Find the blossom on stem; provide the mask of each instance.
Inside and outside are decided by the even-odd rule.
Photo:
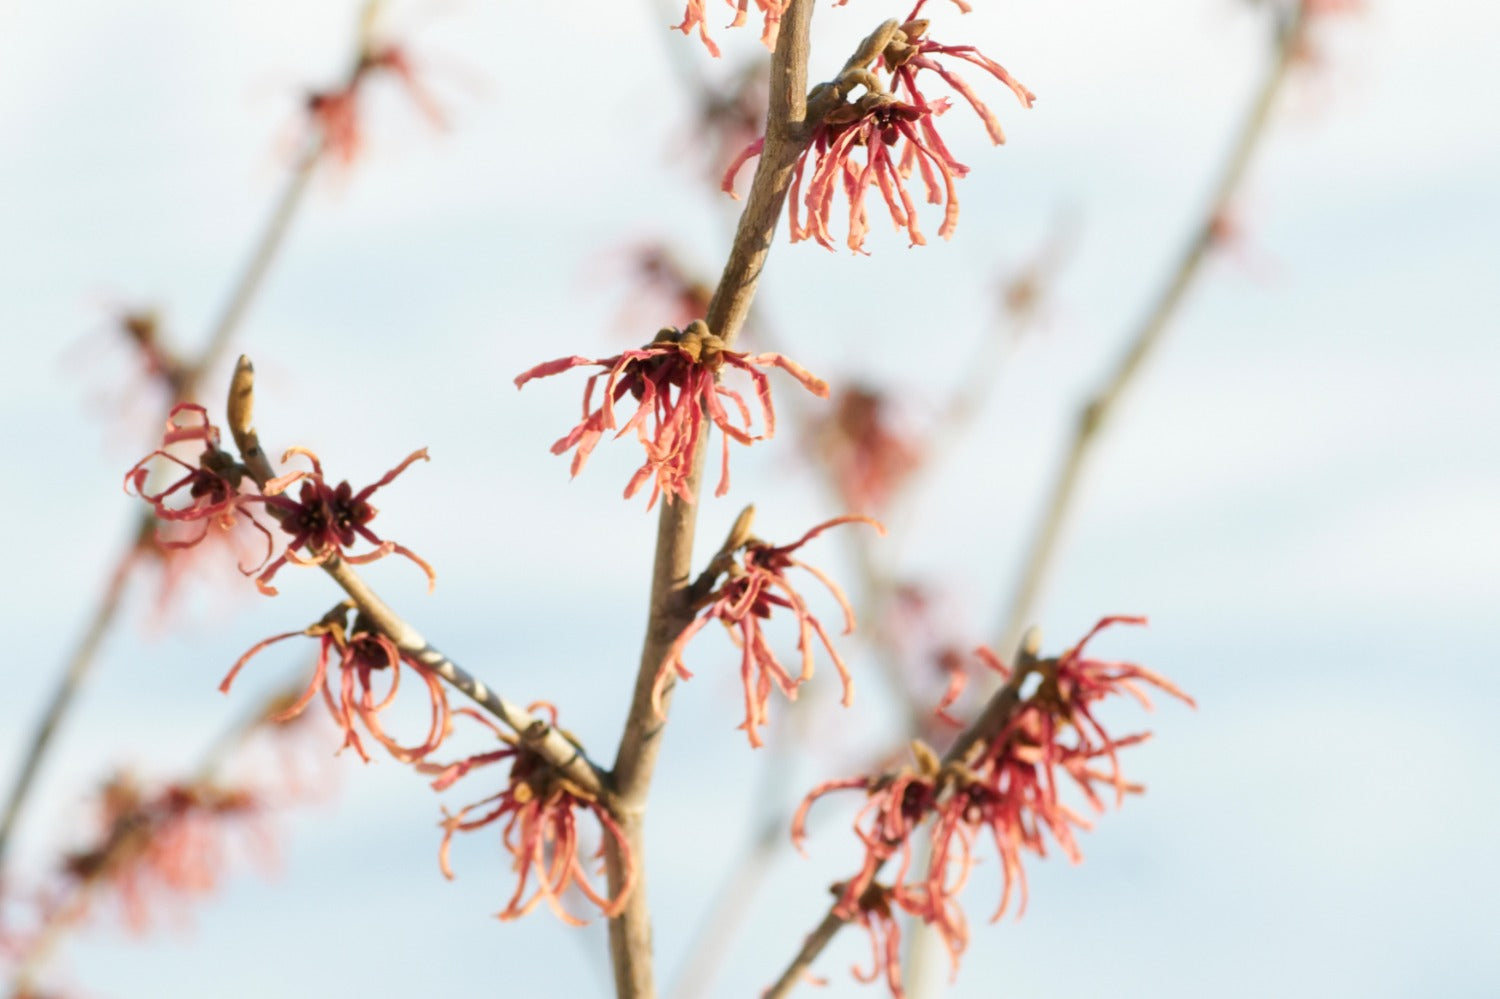
[[[664,328],[647,347],[596,360],[573,355],[535,366],[514,379],[518,389],[533,379],[552,376],[579,366],[594,365],[605,369],[588,377],[583,398],[583,420],[550,448],[555,455],[575,450],[571,471],[576,476],[605,432],[614,431],[617,438],[633,430],[646,452],[646,460],[627,483],[623,496],[631,498],[649,478],[654,483],[648,510],[661,495],[694,502],[689,480],[706,417],[722,432],[724,439],[717,496],[726,494],[729,484],[729,441],[746,445],[775,436],[775,417],[768,375],[759,369],[769,365],[780,367],[818,397],[827,398],[828,385],[783,355],[774,353],[750,354],[732,351],[698,319],[683,329]],[[721,385],[718,377],[725,366],[746,372],[753,384],[765,427],[760,435],[751,435],[751,412],[741,393]],[[617,420],[614,406],[628,394],[636,400],[636,411],[622,427]],[[593,405],[595,388],[604,379],[603,397],[596,409]],[[728,400],[739,422],[723,404]]]
[[[706,0],[687,0],[682,23],[672,27],[684,34],[691,34],[695,27],[700,39],[712,57],[718,58],[721,53],[716,43],[708,36]],[[774,49],[779,30],[779,23],[791,0],[754,0],[763,17],[762,43],[768,48]],[[735,11],[733,19],[728,28],[740,27],[746,22],[750,0],[725,0]]]
[[[993,842],[1001,864],[1003,890],[992,920],[999,920],[1019,891],[1018,916],[1027,905],[1023,853],[1046,856],[1045,832],[1075,864],[1082,859],[1073,830],[1090,828],[1090,821],[1060,798],[1061,777],[1067,777],[1096,812],[1105,808],[1100,789],[1114,789],[1117,803],[1144,789],[1122,777],[1116,751],[1145,741],[1149,732],[1114,738],[1099,724],[1092,706],[1112,695],[1127,694],[1150,708],[1143,686],[1153,686],[1193,706],[1193,701],[1170,681],[1138,665],[1085,658],[1085,645],[1102,629],[1116,623],[1145,623],[1142,618],[1106,617],[1076,645],[1060,657],[1031,665],[1041,681],[995,732],[960,759],[943,761],[920,741],[911,745],[917,765],[888,773],[825,782],[812,790],[793,816],[792,839],[802,849],[808,812],[815,801],[837,790],[862,790],[867,799],[855,817],[854,830],[865,852],[860,872],[842,884],[836,913],[846,920],[860,920],[867,891],[934,927],[943,941],[955,973],[968,940],[967,922],[958,899],[975,862],[976,841],[982,833]],[[927,823],[932,844],[922,873],[913,871],[913,837]],[[890,888],[876,886],[876,874],[894,857],[900,860]],[[1008,678],[1011,673],[988,648],[975,652],[985,665]],[[886,972],[894,996],[900,996],[899,973]]]
[[[258,798],[246,791],[222,787],[206,781],[170,785],[150,794],[132,779],[120,774],[105,784],[100,799],[100,833],[94,845],[65,856],[63,875],[75,889],[87,886],[92,892],[104,888],[117,900],[127,925],[136,931],[148,927],[153,901],[157,896],[178,897],[212,892],[222,871],[227,853],[226,821],[255,818],[262,807]],[[77,918],[84,910],[70,907],[62,916]]]
[[[258,652],[275,643],[300,635],[319,639],[319,652],[313,674],[304,692],[288,706],[270,716],[272,721],[287,721],[300,715],[319,692],[333,719],[345,735],[339,751],[350,746],[367,763],[370,758],[356,725],[356,721],[399,762],[418,762],[441,745],[450,728],[450,710],[444,685],[437,675],[374,628],[361,614],[355,613],[352,626],[348,620],[354,605],[345,601],[307,629],[275,635],[256,644],[237,660],[218,688],[226,694],[240,671]],[[378,716],[393,704],[398,693],[403,665],[413,671],[426,686],[430,704],[430,726],[422,742],[405,748],[386,733]],[[372,677],[388,672],[389,687],[383,696],[377,697]],[[330,668],[330,660],[337,653],[337,687]]]
[[[497,914],[501,920],[517,919],[529,913],[544,899],[557,917],[574,926],[585,922],[564,909],[561,896],[573,885],[609,919],[621,914],[638,873],[624,833],[606,807],[590,793],[575,785],[537,754],[479,713],[464,707],[456,712],[486,725],[503,744],[504,748],[472,756],[447,766],[425,764],[419,769],[437,775],[433,788],[445,790],[474,769],[510,760],[508,783],[501,792],[451,813],[444,809],[443,836],[439,854],[440,869],[449,880],[454,877],[448,858],[452,840],[457,832],[471,832],[503,820],[502,843],[512,857],[518,884],[506,907]],[[578,812],[591,812],[604,834],[613,839],[622,857],[625,878],[618,894],[612,899],[595,888],[579,857]],[[529,706],[528,711],[545,711],[555,727],[556,709],[540,701]],[[529,887],[532,874],[537,878],[535,888]],[[604,854],[602,842],[597,857]]]
[[[929,102],[920,89],[920,72],[927,71],[937,76],[968,103],[984,124],[993,144],[1000,145],[1006,140],[998,119],[963,77],[959,76],[940,60],[950,58],[977,66],[1006,86],[1024,108],[1032,108],[1036,96],[1011,75],[1001,64],[979,52],[974,46],[941,44],[925,36],[928,21],[915,19],[926,0],[919,0],[908,19],[901,27],[883,53],[883,66],[892,73],[895,93],[919,107],[934,107],[937,102]]]
[[[435,585],[435,573],[429,564],[404,546],[380,538],[367,526],[379,511],[367,501],[374,492],[386,485],[417,460],[430,460],[425,448],[413,452],[374,483],[355,493],[347,479],[332,487],[326,482],[319,458],[306,448],[294,447],[284,452],[283,463],[298,454],[310,459],[312,470],[291,472],[268,481],[262,491],[266,508],[279,519],[282,530],[292,536],[284,551],[255,580],[260,591],[271,596],[278,591],[269,583],[286,562],[302,565],[320,565],[335,557],[351,564],[366,564],[394,553],[404,556],[420,567],[427,576],[430,591]],[[345,550],[361,538],[376,546],[372,551],[356,556]],[[303,483],[296,501],[284,494],[295,483]],[[297,555],[299,548],[308,551],[308,558]]]
[[[259,566],[241,571],[254,572],[269,560],[272,547],[271,533],[252,516],[247,505],[264,500],[263,496],[241,492],[249,475],[233,456],[220,447],[220,431],[210,422],[203,406],[184,402],[171,409],[160,446],[134,465],[124,476],[124,490],[149,502],[158,520],[169,526],[170,535],[158,532],[157,544],[166,549],[190,548],[203,540],[215,526],[225,532],[234,527],[240,513],[264,536],[267,548]],[[148,486],[152,465],[157,457],[186,470],[178,479],[152,493]],[[196,464],[190,464],[169,450],[175,445],[202,442],[203,449]],[[202,525],[177,531],[175,525]]]
[[[981,118],[996,144],[1004,139],[998,120],[964,80],[937,60],[946,56],[977,65],[1007,85],[1026,108],[1035,98],[1002,67],[970,46],[944,46],[923,38],[928,22],[912,19],[878,37],[888,38],[883,49],[862,49],[837,80],[814,91],[833,92],[840,101],[815,126],[794,167],[788,201],[790,239],[794,243],[810,237],[829,250],[835,249],[830,228],[834,197],[841,191],[848,204],[847,246],[861,253],[869,227],[865,198],[870,187],[877,187],[896,228],[906,230],[913,246],[926,244],[917,222],[916,205],[905,183],[915,169],[919,172],[929,203],[944,205],[944,215],[937,234],[946,240],[953,234],[959,211],[955,181],[968,174],[968,167],[956,160],[937,130],[935,120],[949,109],[949,99],[928,100],[918,85],[918,71],[932,71],[964,98]],[[726,170],[721,189],[734,196],[734,178],[744,164],[761,153],[764,139],[752,142]],[[809,159],[814,163],[804,199],[800,191]],[[852,103],[846,99],[853,88],[864,88],[864,93]],[[808,215],[804,226],[799,217],[799,198]],[[881,71],[890,74],[890,87],[880,79]],[[865,65],[856,61],[866,54]]]
[[[904,998],[901,963],[901,941],[900,924],[897,914],[902,904],[898,891],[871,881],[857,897],[852,912],[847,916],[867,931],[871,944],[871,964],[868,970],[861,970],[857,964],[850,969],[856,980],[868,985],[883,976],[892,995],[898,999]],[[833,891],[842,896],[847,886],[841,883],[833,886]]]
[[[791,545],[775,546],[750,536],[720,554],[729,560],[725,582],[704,598],[705,608],[674,640],[658,672],[653,689],[653,704],[662,715],[661,697],[672,677],[688,680],[693,676],[682,659],[689,641],[711,621],[718,620],[741,651],[741,678],[744,690],[745,718],[739,727],[745,731],[753,748],[763,745],[757,729],[767,723],[767,706],[772,687],[794,700],[799,686],[813,676],[814,635],[828,653],[843,683],[843,705],[852,704],[854,682],[826,630],[785,576],[789,569],[798,568],[810,573],[830,591],[843,611],[846,635],[854,629],[854,613],[842,590],[821,571],[793,557],[795,551],[822,532],[840,524],[858,522],[870,524],[884,535],[884,527],[866,516],[847,515],[818,524]],[[790,610],[797,620],[799,635],[797,647],[802,656],[800,675],[792,676],[779,661],[767,641],[761,625],[778,607]],[[731,560],[738,550],[738,562]]]

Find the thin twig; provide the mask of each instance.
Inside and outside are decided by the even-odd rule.
[[[1034,628],[1027,633],[1013,673],[992,697],[976,720],[958,736],[943,757],[943,764],[967,762],[973,749],[999,737],[1023,703],[1022,688],[1035,671],[1043,664],[1038,658],[1041,634]],[[838,915],[836,902],[803,945],[777,981],[763,995],[763,999],[782,999],[805,978],[815,960],[847,921]]]
[[[31,740],[7,799],[3,815],[0,819],[0,866],[3,864],[13,830],[56,731],[95,660],[102,641],[118,611],[130,576],[142,553],[141,531],[137,530],[131,544],[121,555],[109,576],[103,595],[78,646],[69,659],[63,673]],[[154,521],[149,521],[145,529],[154,528]]]
[[[204,344],[193,361],[168,369],[174,405],[194,398],[206,373],[219,361],[231,342],[281,248],[291,224],[303,202],[325,146],[321,134],[310,135],[284,185]],[[91,672],[103,639],[115,622],[127,582],[152,544],[150,535],[157,521],[149,510],[138,517],[129,548],[116,559],[117,566],[74,654],[70,658],[27,748],[0,821],[0,865],[3,865],[13,829],[56,731]],[[368,45],[367,26],[362,25],[359,50],[362,55]]]
[[[1277,27],[1277,48],[1212,194],[1207,210],[1190,234],[1187,245],[1147,313],[1131,335],[1123,357],[1101,389],[1080,409],[1072,440],[1051,491],[1009,607],[999,648],[1008,648],[1030,620],[1053,559],[1060,533],[1098,434],[1113,415],[1122,396],[1138,374],[1160,340],[1213,245],[1215,222],[1225,213],[1236,196],[1255,149],[1265,131],[1273,106],[1293,59],[1304,16],[1301,2]]]
[[[623,999],[647,999],[655,995],[650,919],[644,865],[644,810],[660,746],[662,725],[651,699],[660,666],[673,640],[693,619],[688,593],[698,504],[679,500],[664,501],[659,519],[649,616],[636,684],[613,771],[622,810],[618,817],[632,855],[638,879],[621,915],[610,922],[610,943],[617,995]],[[706,314],[707,326],[730,345],[745,322],[785,201],[793,167],[807,140],[807,67],[812,0],[791,0],[782,20],[771,69],[769,111],[763,152],[719,283]],[[611,842],[606,858],[610,891],[621,891],[625,872],[620,849]],[[707,434],[700,437],[687,487],[695,495],[699,492]],[[664,715],[670,703],[670,683],[659,700]]]
[[[573,741],[549,723],[507,700],[431,645],[420,633],[384,602],[346,562],[334,555],[320,565],[356,605],[362,614],[403,653],[465,694],[521,737],[523,743],[581,788],[607,802],[611,800],[607,778]],[[228,424],[245,467],[260,488],[277,475],[253,428],[254,367],[243,355],[236,366],[227,403]]]
[[[37,937],[30,942],[12,977],[11,987],[14,997],[35,994],[36,982],[67,933],[79,927],[92,894],[101,881],[99,877],[91,877],[74,884],[70,897],[57,903]],[[237,718],[209,744],[192,773],[193,784],[204,785],[211,784],[233,754],[257,728],[268,721],[273,713],[300,692],[305,683],[300,680],[296,685],[279,691],[262,702],[254,712]],[[137,841],[129,837],[121,837],[108,844],[109,852],[99,859],[96,868],[101,873],[112,869],[115,851],[133,846]]]
[[[1056,477],[1018,580],[997,648],[1008,648],[1028,621],[1035,620],[1035,608],[1055,554],[1060,535],[1099,433],[1116,411],[1119,402],[1163,336],[1212,247],[1215,222],[1228,210],[1239,189],[1257,144],[1265,132],[1276,99],[1289,71],[1305,15],[1300,1],[1286,19],[1276,25],[1276,50],[1204,212],[1160,292],[1130,337],[1122,359],[1100,390],[1081,407],[1071,442]],[[909,990],[914,999],[928,993],[937,976],[928,970],[937,955],[937,937],[925,925],[917,924],[910,935],[906,966]]]

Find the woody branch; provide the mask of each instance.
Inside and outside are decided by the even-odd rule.
[[[573,742],[551,724],[506,699],[431,645],[419,632],[384,602],[346,562],[334,555],[321,566],[344,591],[376,629],[392,641],[398,650],[451,684],[520,736],[522,743],[550,763],[578,787],[608,803],[612,800],[609,778]],[[277,476],[270,459],[261,446],[253,425],[254,369],[248,358],[241,357],[232,379],[227,406],[228,422],[243,464],[261,488]]]

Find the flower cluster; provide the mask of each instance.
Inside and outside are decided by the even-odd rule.
[[[319,692],[332,718],[345,735],[339,751],[350,746],[367,763],[370,758],[355,723],[359,724],[399,762],[419,761],[438,748],[450,729],[450,710],[445,689],[439,677],[420,662],[400,649],[345,602],[337,606],[319,621],[305,629],[272,636],[256,644],[236,662],[219,686],[226,694],[240,671],[258,652],[275,643],[297,636],[314,637],[320,642],[317,662],[308,686],[295,701],[270,717],[274,721],[287,721],[300,715]],[[405,748],[386,733],[378,717],[396,700],[403,666],[413,671],[426,686],[430,704],[430,726],[422,742]],[[374,675],[387,675],[389,686],[383,696],[376,696]],[[337,684],[329,664],[336,653]]]
[[[816,427],[815,443],[845,502],[853,509],[874,512],[882,510],[917,469],[922,461],[922,445],[893,419],[890,396],[878,390],[856,385],[842,391],[836,399],[832,413]]]
[[[708,36],[707,25],[708,14],[705,5],[706,0],[687,0],[683,22],[673,27],[686,35],[696,29],[700,39],[711,55],[716,58],[721,54],[717,44]],[[754,0],[763,17],[762,43],[768,48],[774,49],[779,30],[780,21],[791,0]],[[739,27],[745,24],[750,0],[725,0],[726,4],[734,8],[734,16],[728,28]]]
[[[518,389],[533,379],[555,375],[579,366],[594,365],[605,369],[590,376],[584,389],[582,421],[551,447],[559,455],[575,449],[571,472],[576,476],[603,435],[612,430],[617,438],[633,430],[646,452],[646,460],[625,486],[624,497],[631,498],[648,479],[654,483],[648,510],[662,494],[693,502],[689,480],[706,416],[725,436],[717,495],[725,495],[729,484],[729,441],[746,445],[774,436],[775,418],[768,376],[758,368],[772,365],[783,369],[820,398],[828,395],[828,386],[786,357],[775,353],[751,355],[726,349],[722,340],[699,319],[682,329],[664,328],[648,346],[599,360],[571,356],[540,364],[515,378]],[[762,434],[751,435],[751,411],[740,393],[719,383],[719,374],[726,366],[744,371],[752,380],[765,424]],[[617,420],[614,406],[628,394],[635,399],[637,410],[622,427]],[[605,386],[597,409],[593,404],[595,388],[602,378]],[[738,425],[724,403],[727,399],[740,419]]]
[[[63,874],[75,888],[86,886],[93,892],[106,886],[118,903],[128,926],[139,931],[148,925],[154,896],[174,897],[212,892],[225,864],[227,821],[254,819],[262,808],[259,799],[246,791],[221,787],[207,782],[169,785],[151,794],[130,778],[118,775],[106,784],[100,798],[100,835],[92,847],[66,855]],[[72,918],[81,915],[81,909],[59,914]]]
[[[1086,659],[1084,645],[1101,629],[1115,623],[1145,623],[1141,618],[1114,617],[1104,619],[1064,656],[1037,665],[1040,682],[999,730],[962,759],[941,759],[921,742],[912,744],[916,766],[885,774],[831,781],[812,789],[793,818],[792,839],[801,849],[808,811],[818,798],[838,790],[863,790],[867,798],[853,825],[865,853],[860,871],[843,886],[837,910],[841,917],[870,926],[864,901],[872,891],[886,907],[894,906],[934,927],[945,944],[955,973],[968,939],[967,923],[957,899],[975,862],[975,840],[983,833],[993,841],[1002,866],[1003,892],[992,920],[1008,911],[1013,893],[1019,890],[1018,915],[1027,905],[1022,853],[1046,856],[1044,830],[1074,863],[1082,860],[1073,830],[1090,828],[1090,822],[1059,797],[1060,777],[1067,777],[1096,812],[1104,810],[1100,787],[1114,790],[1117,802],[1144,789],[1123,779],[1116,752],[1146,740],[1148,732],[1112,738],[1099,723],[1093,708],[1100,701],[1123,692],[1150,706],[1142,685],[1153,686],[1192,705],[1194,701],[1166,679],[1135,664]],[[933,843],[924,873],[913,873],[913,833],[926,822]],[[891,886],[877,888],[876,875],[893,857],[899,861]],[[991,668],[1006,676],[1010,671],[986,648],[976,654]],[[887,966],[887,982],[899,997],[899,969]]]
[[[719,620],[741,651],[741,677],[744,690],[745,718],[739,727],[745,731],[753,748],[763,745],[757,729],[767,723],[767,705],[772,688],[779,689],[789,699],[795,699],[798,687],[813,677],[813,636],[821,642],[839,673],[843,686],[843,705],[852,703],[854,683],[822,623],[812,614],[803,597],[791,586],[786,574],[792,568],[803,569],[829,589],[843,611],[846,635],[855,627],[853,611],[839,587],[821,571],[793,557],[793,552],[827,529],[844,523],[864,522],[884,533],[884,527],[864,516],[843,516],[819,524],[793,543],[777,547],[753,537],[732,538],[720,555],[728,564],[726,581],[704,598],[705,609],[677,636],[660,667],[653,690],[653,704],[662,715],[661,698],[672,676],[685,680],[693,677],[682,659],[687,645],[710,621]],[[800,673],[794,678],[774,655],[761,627],[777,607],[789,609],[796,618],[799,635],[797,647],[802,657]]]
[[[364,147],[364,134],[359,113],[359,98],[366,82],[376,75],[388,74],[396,79],[419,109],[438,128],[446,126],[446,118],[441,108],[418,78],[413,62],[405,49],[390,42],[365,46],[347,81],[338,88],[311,92],[306,99],[306,109],[309,119],[321,137],[324,149],[343,167],[351,166]]]
[[[168,531],[158,533],[157,544],[167,550],[192,547],[202,541],[214,527],[226,533],[236,525],[238,515],[244,515],[266,540],[266,553],[259,566],[242,571],[253,572],[268,562],[273,544],[270,532],[251,515],[248,505],[265,500],[262,496],[242,491],[249,483],[248,473],[233,456],[220,447],[220,432],[209,420],[204,407],[186,402],[171,409],[160,447],[136,463],[124,476],[124,490],[145,500]],[[158,457],[185,470],[178,478],[153,493],[148,485],[154,462]],[[176,445],[203,444],[196,464],[189,463],[170,450]]]
[[[429,564],[405,547],[378,537],[368,526],[379,510],[368,502],[373,493],[390,482],[417,460],[430,460],[425,448],[413,452],[378,480],[355,493],[347,479],[332,487],[326,481],[319,458],[306,448],[292,447],[283,455],[283,463],[296,454],[308,458],[312,470],[289,472],[266,483],[263,492],[265,506],[291,537],[281,555],[268,565],[256,581],[261,592],[274,596],[278,591],[269,583],[287,561],[300,565],[319,565],[335,557],[351,564],[365,564],[395,553],[417,564],[427,576],[430,590],[435,586],[435,573]],[[346,550],[360,538],[376,546],[372,551],[355,556]],[[296,501],[284,494],[288,488],[300,481],[301,487]],[[306,559],[297,554],[299,548],[310,553]]]
[[[247,469],[220,446],[220,431],[211,424],[202,405],[184,403],[172,409],[160,447],[143,458],[125,474],[125,490],[147,501],[166,530],[158,530],[157,545],[168,550],[192,547],[202,541],[214,526],[227,533],[242,514],[265,539],[266,551],[258,566],[240,568],[247,574],[261,572],[255,583],[265,595],[278,593],[270,582],[284,564],[317,565],[336,557],[353,564],[368,563],[392,553],[403,555],[423,569],[431,587],[436,583],[432,567],[407,548],[378,537],[368,526],[379,511],[368,501],[373,493],[393,480],[414,461],[429,459],[425,448],[414,452],[373,484],[356,492],[347,480],[330,487],[316,455],[303,448],[288,449],[282,461],[299,454],[311,460],[311,471],[294,471],[268,481],[257,494]],[[271,533],[250,513],[251,504],[260,504],[291,537],[281,555],[272,561],[274,542]],[[148,485],[153,464],[158,457],[185,470],[176,480],[153,492]],[[204,446],[196,464],[185,461],[169,449],[198,442]],[[377,547],[357,556],[346,551],[361,538]],[[297,499],[285,495],[288,488],[301,482]]]
[[[925,245],[914,201],[905,183],[915,169],[920,174],[928,202],[946,206],[938,233],[944,240],[953,234],[959,209],[954,182],[969,170],[953,156],[938,132],[934,121],[951,106],[947,98],[928,99],[922,89],[923,71],[935,75],[971,105],[996,145],[1005,141],[998,119],[967,82],[941,61],[950,58],[977,66],[1006,85],[1027,109],[1035,97],[998,63],[969,46],[944,46],[925,37],[927,21],[915,19],[926,0],[920,0],[905,23],[887,22],[852,58],[836,81],[813,93],[834,94],[840,102],[822,117],[797,161],[788,198],[790,241],[811,238],[830,250],[835,247],[830,229],[833,200],[841,190],[848,203],[849,228],[845,242],[852,251],[861,252],[869,227],[865,198],[871,187],[877,188],[897,229],[906,229],[912,245]],[[733,195],[737,170],[763,150],[763,139],[747,147],[725,172],[722,189]],[[809,158],[814,162],[804,197],[801,192]],[[857,100],[848,101],[849,93],[857,87],[865,91]],[[805,225],[799,216],[799,199],[808,214]]]
[[[444,809],[443,836],[439,856],[441,871],[450,879],[454,877],[448,858],[453,836],[459,832],[471,832],[503,820],[502,842],[512,858],[518,886],[498,918],[509,921],[530,913],[543,899],[560,919],[574,926],[584,923],[562,907],[562,896],[573,885],[609,919],[620,914],[636,879],[636,869],[624,834],[604,804],[557,772],[550,764],[477,712],[466,708],[457,711],[490,729],[505,747],[473,756],[448,766],[422,765],[424,771],[438,774],[432,787],[443,791],[474,769],[507,760],[511,761],[507,786],[498,793],[450,814]],[[595,889],[579,857],[578,812],[591,812],[604,834],[613,839],[621,855],[624,874],[622,887],[613,899]],[[529,706],[528,711],[545,711],[555,726],[556,709],[541,702]],[[535,888],[529,887],[532,874],[537,878]]]

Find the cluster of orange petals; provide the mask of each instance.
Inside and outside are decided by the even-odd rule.
[[[117,902],[128,927],[140,931],[150,924],[152,911],[159,899],[180,901],[185,897],[213,892],[227,863],[229,822],[252,820],[260,814],[261,801],[249,792],[217,786],[208,782],[168,785],[151,794],[128,777],[118,775],[106,784],[99,799],[100,832],[93,846],[66,855],[63,874],[77,889],[87,888],[90,894],[104,893]],[[86,897],[75,890],[72,903],[59,910],[53,918],[75,918],[83,913],[77,902]]]
[[[830,591],[844,614],[845,635],[854,630],[854,613],[841,589],[821,571],[793,557],[792,553],[822,532],[841,524],[856,522],[870,524],[883,534],[883,526],[867,517],[850,515],[832,519],[816,526],[790,545],[774,546],[753,537],[743,541],[737,562],[731,564],[726,581],[707,598],[707,607],[676,638],[661,665],[653,689],[653,704],[662,716],[662,695],[673,676],[686,681],[692,677],[682,658],[689,641],[711,621],[719,620],[741,652],[741,676],[744,692],[745,718],[739,727],[745,731],[753,748],[763,744],[757,730],[768,722],[767,706],[771,690],[778,689],[789,699],[796,699],[798,687],[813,677],[815,635],[829,655],[843,682],[843,705],[853,703],[853,681],[823,624],[812,614],[805,600],[785,576],[794,567],[810,573]],[[762,629],[762,622],[770,618],[777,607],[790,611],[798,622],[798,649],[802,658],[800,674],[792,677],[772,651]]]
[[[242,668],[258,653],[272,644],[301,635],[318,639],[319,650],[314,672],[306,689],[293,704],[272,716],[272,721],[286,721],[299,716],[319,693],[344,737],[340,750],[351,747],[365,762],[370,759],[359,731],[360,726],[399,762],[416,762],[435,751],[449,732],[450,712],[446,691],[440,678],[423,664],[399,650],[393,642],[356,614],[350,625],[351,605],[341,604],[318,622],[305,629],[276,635],[259,642],[239,658],[219,686],[226,694]],[[414,672],[426,687],[430,706],[430,725],[424,740],[413,746],[403,746],[385,732],[379,716],[396,701],[403,667]],[[375,676],[386,675],[390,684],[382,696],[376,693]]]
[[[1149,732],[1113,738],[1100,724],[1093,709],[1102,700],[1125,693],[1150,708],[1144,687],[1152,686],[1192,705],[1192,699],[1163,677],[1136,664],[1086,659],[1083,647],[1101,629],[1117,623],[1145,623],[1140,617],[1106,617],[1068,653],[1038,665],[1041,682],[1013,713],[1005,727],[966,761],[942,761],[921,742],[912,743],[917,765],[889,773],[829,781],[811,790],[793,817],[792,838],[801,850],[808,812],[816,799],[839,790],[863,790],[867,799],[855,818],[854,829],[865,853],[858,873],[841,886],[838,915],[865,925],[875,939],[877,955],[883,954],[880,915],[893,907],[923,920],[937,931],[949,953],[955,974],[968,940],[967,920],[957,899],[974,865],[976,840],[986,832],[1002,864],[1003,890],[992,920],[1007,912],[1014,893],[1019,890],[1018,916],[1027,904],[1022,854],[1046,855],[1045,832],[1075,864],[1083,859],[1073,831],[1091,828],[1090,821],[1060,798],[1061,778],[1067,778],[1096,812],[1105,808],[1100,786],[1114,791],[1117,804],[1143,787],[1124,780],[1117,751],[1145,740]],[[923,873],[914,873],[914,833],[925,824],[930,828],[931,850]],[[1009,672],[987,648],[976,652],[986,665],[1008,678]],[[899,967],[884,966],[892,995],[901,996]],[[882,868],[894,858],[898,865],[888,887],[875,880]]]
[[[448,855],[455,833],[473,831],[503,821],[502,843],[512,858],[518,885],[499,917],[503,920],[520,919],[544,900],[560,920],[574,926],[585,922],[567,911],[561,901],[568,888],[575,887],[608,919],[620,914],[636,880],[636,867],[624,834],[603,803],[570,782],[541,758],[477,712],[464,708],[457,712],[485,725],[505,746],[499,750],[478,754],[447,766],[424,764],[420,769],[438,775],[432,787],[443,791],[475,769],[507,760],[511,761],[507,784],[500,792],[450,814],[445,809],[439,861],[444,876],[454,878]],[[622,887],[613,899],[595,888],[579,857],[578,813],[591,812],[604,834],[615,840],[625,869]],[[555,726],[556,712],[552,705],[540,702],[528,706],[530,711],[544,711]],[[604,854],[602,841],[596,857]]]
[[[647,458],[625,486],[624,497],[631,498],[649,479],[654,483],[648,510],[662,494],[692,502],[694,498],[689,481],[699,441],[709,420],[724,435],[717,496],[725,495],[729,486],[729,441],[746,445],[775,436],[775,416],[768,375],[759,368],[773,365],[783,370],[820,398],[828,396],[827,384],[779,353],[752,355],[727,349],[700,319],[683,329],[665,328],[646,347],[597,360],[574,355],[539,364],[515,378],[518,389],[533,379],[556,375],[580,366],[597,366],[605,369],[590,376],[584,390],[582,420],[551,446],[554,454],[575,450],[571,471],[575,477],[605,433],[613,431],[616,439],[634,430]],[[740,370],[750,377],[762,414],[765,429],[758,435],[751,433],[751,414],[742,394],[721,384],[718,377],[725,367]],[[636,412],[621,426],[614,408],[629,394],[636,403]],[[595,388],[603,380],[602,400],[594,407]]]

